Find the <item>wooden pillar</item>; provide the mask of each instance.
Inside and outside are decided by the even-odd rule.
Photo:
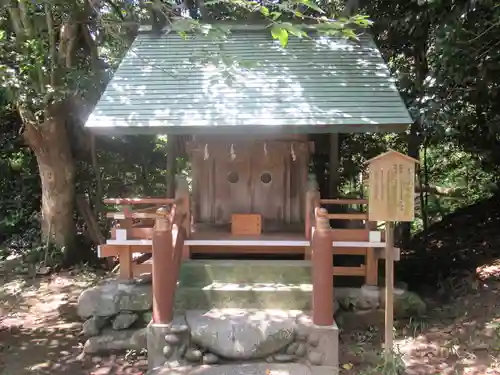
[[[175,284],[171,286],[170,277],[174,272],[175,266],[172,260],[174,252],[172,237],[172,224],[168,216],[170,212],[165,208],[159,208],[156,213],[162,217],[156,218],[152,242],[152,281],[153,303],[153,322],[157,324],[168,324],[173,320],[173,315]]]
[[[340,159],[340,141],[339,143],[340,134],[336,133],[332,133],[330,136],[329,164],[329,196],[332,198],[337,198],[339,193],[340,175],[339,177]]]
[[[365,283],[366,285],[377,286],[378,284],[378,259],[375,252],[375,248],[367,248],[366,257],[366,270]]]
[[[191,227],[191,218],[190,197],[189,186],[186,179],[182,176],[178,176],[177,179],[176,191],[175,196],[177,204],[177,211],[183,218],[182,222],[177,223],[185,229],[186,237],[190,237]],[[185,245],[182,251],[182,259],[190,259],[190,253],[189,246]]]
[[[307,188],[305,196],[305,235],[306,239],[311,240],[311,228],[314,226],[315,208],[319,206],[320,194],[318,188],[317,183],[314,176],[310,174]]]
[[[385,357],[386,361],[390,361],[392,359],[393,349],[393,343],[394,301],[394,223],[387,221],[386,224],[386,231],[385,235],[386,237],[385,260]]]
[[[376,252],[374,248],[367,248],[366,257],[365,264],[366,262],[366,271],[365,284],[367,285],[378,286],[378,258]],[[376,223],[374,222],[366,221],[365,228],[369,231],[376,230]]]
[[[120,246],[119,255],[119,278],[123,280],[129,280],[133,278],[133,272],[132,263],[133,265],[131,246]]]
[[[326,209],[318,208],[316,214],[316,227],[312,235],[312,259],[313,299],[312,303],[313,307],[313,323],[320,326],[330,326],[334,324],[333,281],[332,244],[331,231]]]
[[[178,137],[174,135],[167,135],[167,154],[166,167],[167,171],[166,176],[166,185],[167,191],[166,193],[168,198],[173,198],[175,193],[175,181],[176,167],[177,151],[177,147]]]

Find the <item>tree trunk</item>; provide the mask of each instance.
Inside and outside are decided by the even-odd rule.
[[[75,231],[74,212],[75,190],[75,166],[65,122],[63,116],[54,116],[48,118],[44,123],[38,126],[32,123],[24,123],[25,128],[23,134],[25,140],[35,154],[37,161],[41,182],[42,192],[42,205],[41,209],[42,217],[41,227],[43,240],[54,246],[63,253],[63,265],[68,266],[79,261],[75,247]]]

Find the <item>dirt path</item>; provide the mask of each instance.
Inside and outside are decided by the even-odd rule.
[[[79,336],[82,325],[75,313],[76,301],[82,290],[98,280],[98,276],[80,272],[76,274],[62,274],[41,278],[19,278],[5,279],[0,289],[0,375],[30,375],[35,374],[70,375],[136,375],[144,373],[147,369],[145,358],[127,358],[123,353],[107,356],[81,357],[84,338]],[[452,300],[447,304],[430,303],[431,312],[427,318],[400,322],[397,332],[397,341],[409,375],[500,375],[500,284],[493,281]],[[341,375],[380,375],[384,373],[379,369],[373,369],[380,349],[382,326],[375,323],[366,330],[341,333]]]
[[[62,274],[36,279],[29,277],[6,280],[0,290],[0,375],[26,375],[30,374],[73,375],[117,375],[124,374],[135,375],[142,374],[146,368],[144,359],[130,363],[121,355],[102,357],[81,357],[83,338],[79,336],[81,325],[74,311],[76,301],[82,290],[96,280],[96,276],[81,273],[77,275]]]

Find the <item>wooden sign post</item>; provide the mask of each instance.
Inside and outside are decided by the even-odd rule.
[[[385,361],[391,360],[393,348],[394,295],[394,222],[410,222],[414,220],[415,167],[419,162],[415,159],[392,150],[371,159],[367,162],[369,170],[369,204],[368,213],[369,221],[385,221],[386,229],[385,268]]]

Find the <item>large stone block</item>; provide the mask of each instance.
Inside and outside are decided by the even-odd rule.
[[[146,311],[152,308],[152,300],[151,285],[131,282],[124,282],[116,280],[111,280],[90,288],[83,291],[79,297],[77,305],[77,312],[80,317],[85,318],[92,316],[108,317],[116,315],[121,312],[139,312]]]
[[[243,360],[264,358],[283,349],[294,340],[297,318],[301,313],[297,311],[234,310],[228,309],[226,310],[215,310],[207,312],[199,311],[187,311],[186,316],[186,321],[190,329],[193,342],[222,357],[235,360]]]
[[[204,287],[216,283],[249,283],[298,284],[310,284],[312,276],[311,263],[308,261],[302,261],[260,260],[192,260],[183,263],[181,270],[179,284],[182,287]]]
[[[179,288],[176,292],[175,310],[179,311],[220,308],[274,309],[293,310],[310,310],[311,306],[311,296],[312,286],[308,285],[280,285],[258,284],[235,284],[219,283],[211,286],[211,288],[203,288],[187,287]]]
[[[83,352],[87,354],[104,353],[111,351],[116,351],[134,349],[138,350],[146,348],[145,332],[143,328],[136,330],[124,330],[120,331],[104,330],[101,335],[89,338],[84,345]]]

